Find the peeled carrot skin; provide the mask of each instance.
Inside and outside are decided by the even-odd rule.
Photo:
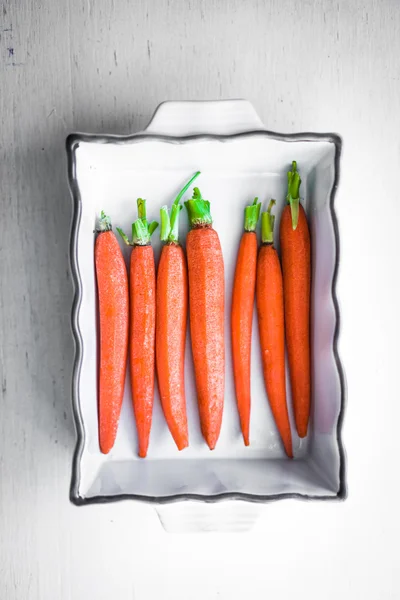
[[[311,386],[310,347],[310,299],[311,265],[310,234],[304,209],[300,203],[297,229],[293,231],[292,224],[290,206],[286,206],[282,214],[280,229],[284,291],[286,336],[292,394],[296,426],[299,437],[306,437],[308,426],[310,410]]]
[[[164,414],[170,431],[179,450],[183,449],[188,446],[188,430],[184,381],[184,365],[188,302],[187,265],[182,247],[176,244],[168,244],[163,246],[157,273],[157,304],[156,327],[156,361],[159,391]]]
[[[203,436],[211,450],[215,448],[221,428],[224,398],[225,358],[224,335],[224,266],[221,247],[218,235],[210,226],[191,230],[188,235],[186,242],[189,277],[189,304],[191,339],[201,426]]]
[[[232,299],[231,320],[232,354],[236,395],[242,433],[245,445],[249,446],[249,434],[251,399],[250,390],[251,346],[253,312],[256,280],[257,250],[257,237],[255,232],[245,232],[242,236],[239,248],[235,273]]]
[[[154,396],[155,331],[156,301],[156,287],[154,254],[152,246],[134,246],[131,253],[130,272],[130,300],[131,304],[130,333],[130,366],[133,404],[138,435],[139,449],[139,456],[143,458],[147,455],[151,427]]]
[[[285,448],[286,454],[293,459],[292,439],[286,399],[285,364],[284,323],[284,312],[282,274],[278,256],[275,248],[271,245],[264,245],[260,248],[257,266],[257,287],[256,292],[260,339],[264,376],[268,398],[274,418]]]
[[[111,231],[107,231],[98,235],[95,245],[95,262],[99,303],[100,357],[99,382],[99,442],[101,453],[108,454],[115,442],[124,391],[128,345],[129,308],[127,272],[124,259],[115,234]]]

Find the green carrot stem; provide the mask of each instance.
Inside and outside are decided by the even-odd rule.
[[[148,228],[141,218],[139,218],[132,224],[132,245],[139,245],[144,246],[149,244],[150,238]]]
[[[103,232],[112,230],[112,226],[110,217],[105,214],[104,211],[101,211],[100,217],[99,221],[98,232]]]
[[[179,193],[175,200],[174,199],[174,204],[179,204],[180,201],[182,197],[187,190],[196,178],[200,175],[200,171],[197,171],[189,181],[182,189]]]
[[[126,234],[125,234],[121,228],[117,227],[116,229],[119,234],[126,245],[131,245],[130,241]]]
[[[151,237],[154,232],[157,228],[158,226],[158,222],[156,221],[152,221],[148,224],[147,228],[148,227],[149,238]]]
[[[170,231],[168,237],[168,241],[176,243],[178,242],[179,234],[179,215],[183,205],[177,204],[174,203],[171,208],[170,223]]]
[[[254,232],[256,229],[260,214],[261,207],[261,203],[258,202],[258,198],[256,197],[251,205],[246,206],[244,212],[244,227],[245,231],[250,232]]]
[[[172,205],[170,215],[167,206],[163,206],[160,210],[161,226],[161,230],[160,237],[162,241],[177,244],[179,239],[179,215],[182,208],[180,201],[183,195],[196,178],[200,175],[200,171],[197,171],[189,181],[179,192]]]
[[[212,223],[212,219],[210,211],[210,202],[202,198],[199,188],[195,187],[193,191],[193,195],[191,199],[185,202],[185,206],[187,210],[188,214],[189,222],[191,227],[211,225]]]
[[[157,227],[159,222],[153,221],[148,223],[146,215],[146,200],[139,198],[137,199],[138,219],[132,223],[132,236],[131,241],[122,230],[121,228],[117,228],[118,233],[126,244],[133,246],[137,245],[144,246],[149,244],[151,236]]]
[[[137,200],[138,218],[143,220],[145,224],[147,224],[146,211],[146,200],[141,198],[138,198]]]
[[[299,207],[300,199],[299,192],[301,181],[300,175],[297,170],[297,165],[296,161],[292,161],[292,170],[287,173],[288,183],[288,192],[286,198],[288,204],[290,204],[292,220],[292,227],[294,231],[297,228],[299,212]]]
[[[261,213],[261,235],[263,244],[273,244],[273,235],[275,220],[275,216],[271,212],[272,208],[277,203],[272,198],[266,211]]]
[[[161,207],[160,212],[160,219],[161,223],[160,238],[163,241],[168,241],[168,237],[170,233],[170,219],[168,209],[169,208],[165,205]]]

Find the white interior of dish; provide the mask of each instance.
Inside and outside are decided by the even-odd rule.
[[[261,133],[227,140],[195,139],[180,143],[147,139],[123,143],[81,142],[76,151],[76,172],[82,203],[82,211],[78,235],[78,263],[82,286],[82,301],[79,314],[79,325],[83,342],[83,359],[79,385],[80,406],[85,430],[85,443],[81,459],[79,495],[88,498],[100,495],[132,494],[162,497],[184,494],[214,495],[229,492],[240,492],[257,495],[296,493],[317,496],[336,496],[339,489],[339,451],[337,439],[337,421],[341,405],[340,383],[333,352],[333,339],[336,321],[331,289],[335,262],[335,239],[329,204],[335,173],[333,143],[326,141],[275,141]],[[217,448],[211,452],[203,440],[200,432],[190,348],[189,332],[186,356],[186,386],[190,447],[178,453],[165,422],[157,391],[155,396],[152,431],[148,456],[145,460],[137,458],[137,439],[128,379],[116,443],[109,456],[101,455],[98,444],[96,293],[93,255],[96,221],[101,209],[110,215],[114,227],[119,226],[128,232],[136,215],[136,197],[147,198],[149,218],[158,220],[160,206],[171,202],[181,188],[197,169],[202,172],[196,183],[211,204],[214,226],[220,236],[225,264],[226,300],[226,386],[223,424]],[[243,444],[236,405],[231,364],[230,309],[232,282],[239,240],[242,232],[244,206],[256,196],[266,204],[271,197],[276,198],[277,232],[286,189],[286,173],[293,159],[297,159],[302,178],[301,194],[309,219],[312,241],[312,415],[308,438],[302,441],[295,435],[289,382],[287,386],[294,442],[295,460],[286,459],[269,407],[262,374],[256,315],[254,311],[252,365],[251,446],[246,448]],[[187,215],[182,210],[180,235],[183,245],[187,231]],[[154,236],[154,246],[157,260],[160,250],[158,230]],[[123,249],[128,262],[130,248]]]

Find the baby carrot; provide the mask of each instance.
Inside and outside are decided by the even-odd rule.
[[[280,227],[280,239],[282,258],[285,314],[286,338],[294,412],[297,431],[300,438],[306,437],[307,433],[310,410],[311,381],[310,364],[310,298],[311,264],[310,235],[306,215],[299,199],[299,190],[301,181],[295,160],[292,162],[292,169],[288,174],[288,185],[287,204],[283,210]]]
[[[284,308],[282,274],[278,255],[273,245],[273,231],[275,217],[270,213],[275,201],[271,200],[268,210],[261,215],[262,243],[259,253],[257,265],[257,280],[256,289],[259,329],[264,377],[269,403],[287,455],[293,457],[291,432],[286,399],[284,327]]]
[[[237,259],[233,288],[231,318],[231,330],[233,367],[237,402],[243,438],[245,445],[249,446],[249,430],[251,401],[250,389],[251,342],[254,299],[255,295],[257,255],[257,237],[255,232],[260,213],[261,204],[256,197],[253,204],[245,208],[244,229],[240,243]]]
[[[132,238],[130,242],[121,229],[117,229],[125,243],[133,246],[131,254],[130,271],[130,368],[132,391],[132,397],[138,435],[139,448],[138,455],[143,458],[147,455],[151,426],[154,395],[155,330],[156,300],[156,285],[154,255],[150,242],[151,235],[159,224],[155,221],[148,223],[146,217],[146,201],[140,198],[137,201],[139,218],[132,224]]]
[[[190,326],[195,375],[202,434],[211,450],[215,448],[219,435],[221,426],[224,400],[225,357],[224,328],[224,266],[222,252],[218,234],[212,227],[212,220],[210,212],[210,203],[202,198],[199,189],[195,187],[192,199],[185,202],[191,227],[186,243],[188,261]]]
[[[101,452],[107,454],[112,448],[115,441],[124,392],[128,343],[129,308],[128,301],[128,283],[127,272],[123,256],[116,237],[112,230],[110,219],[102,211],[100,221],[100,226],[95,245],[95,264],[98,294],[99,325],[100,341],[99,395],[98,409],[99,413],[99,443]]]
[[[179,450],[185,449],[188,445],[188,431],[184,382],[184,366],[188,302],[187,266],[184,252],[178,240],[179,230],[179,214],[182,207],[180,201],[183,195],[194,180],[200,174],[198,171],[179,193],[172,206],[170,215],[167,206],[163,206],[160,211],[161,229],[160,239],[165,242],[162,248],[157,276],[156,313],[156,355],[157,375],[161,401],[165,417],[172,436]]]

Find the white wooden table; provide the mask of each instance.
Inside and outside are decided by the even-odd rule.
[[[345,599],[382,600],[400,598],[399,505],[400,479],[398,434],[400,418],[399,372],[400,302],[398,237],[400,224],[400,4],[394,0],[321,1],[261,0],[4,0],[0,5],[0,372],[0,599],[5,600],[199,599],[208,598]],[[69,131],[129,133],[145,126],[158,102],[167,99],[212,99],[248,97],[270,130],[339,132],[344,138],[342,173],[337,203],[341,237],[341,262],[338,290],[342,313],[341,354],[347,375],[349,396],[344,432],[348,458],[349,498],[344,504],[285,502],[269,505],[254,532],[241,535],[165,535],[152,508],[130,504],[75,508],[67,501],[74,436],[70,406],[70,385],[73,348],[69,325],[72,290],[67,259],[71,208],[66,179],[64,140]]]

